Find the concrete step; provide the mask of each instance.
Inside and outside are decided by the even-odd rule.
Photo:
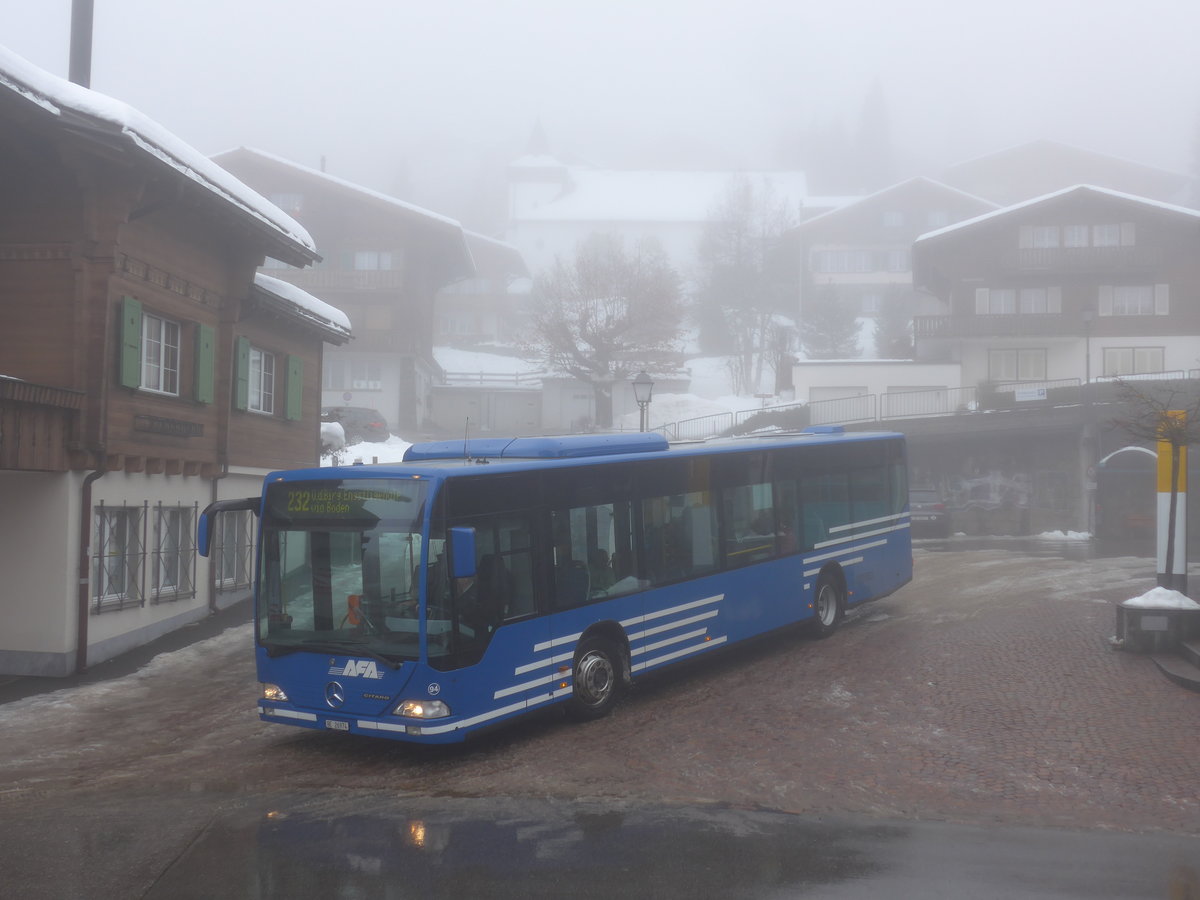
[[[1151,658],[1167,678],[1180,685],[1194,691],[1200,692],[1200,666],[1186,658],[1180,653],[1159,652],[1151,654]]]

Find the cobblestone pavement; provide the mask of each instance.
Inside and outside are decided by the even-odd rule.
[[[180,793],[355,789],[406,794],[608,799],[676,803],[709,802],[806,814],[859,814],[895,818],[1200,834],[1200,696],[1165,680],[1148,657],[1108,649],[1116,603],[1154,587],[1154,561],[1136,558],[1090,560],[1036,559],[1008,551],[917,552],[915,581],[899,593],[860,610],[835,636],[822,642],[788,632],[661,675],[636,689],[607,720],[570,725],[555,714],[529,720],[459,749],[428,748],[265,725],[252,713],[255,687],[248,625],[158,658],[135,675],[0,705],[6,748],[0,752],[0,800],[12,803],[133,791]]]

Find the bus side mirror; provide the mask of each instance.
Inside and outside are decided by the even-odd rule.
[[[216,501],[210,504],[201,512],[197,529],[197,550],[201,556],[208,557],[210,553],[213,530],[216,514],[223,512],[242,511],[251,511],[258,515],[261,500],[259,496],[240,499]]]
[[[476,530],[472,527],[459,526],[450,528],[450,541],[452,576],[457,579],[473,577],[476,573]]]

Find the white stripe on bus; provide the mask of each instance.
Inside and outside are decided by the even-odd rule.
[[[557,673],[553,673],[531,681],[498,690],[494,693],[494,699],[499,699],[516,693],[534,688],[551,682],[557,677]]]
[[[881,517],[849,523],[832,527],[829,529],[830,533],[849,530],[857,527],[868,526],[899,519],[910,514],[902,512]]]
[[[641,671],[689,654],[714,648],[727,640],[727,636],[721,636],[705,642],[667,654],[631,667],[631,671]]]
[[[635,656],[656,650],[669,645],[680,643],[684,641],[706,635],[708,630],[707,628],[702,628],[637,648],[631,650],[631,656]]]
[[[910,527],[908,523],[902,523],[887,528],[854,534],[841,537],[816,543],[813,549],[822,549],[827,547],[845,544],[865,538],[884,534],[888,534],[903,530]]]
[[[649,636],[700,622],[717,616],[719,611],[711,610],[697,615],[656,626],[639,632],[629,633],[628,641],[640,640]]]
[[[880,546],[886,546],[887,540],[880,540],[850,547],[851,546],[844,547],[838,550],[823,554],[814,555],[803,559],[803,565],[809,565],[815,562],[836,558],[841,555],[858,552]]]
[[[864,557],[860,556],[842,560],[839,560],[839,564],[844,567],[848,567],[860,563],[864,561]],[[817,569],[807,570],[803,573],[805,577],[808,577],[819,574],[821,570],[818,567]]]

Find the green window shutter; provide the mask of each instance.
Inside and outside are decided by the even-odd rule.
[[[142,305],[138,300],[125,295],[122,299],[121,315],[120,384],[125,387],[136,388],[140,386],[141,378]]]
[[[304,363],[302,358],[294,355],[287,355],[287,384],[286,419],[294,421],[300,420],[302,416],[303,382],[303,375]]]
[[[235,347],[234,407],[239,410],[248,410],[249,388],[249,363],[250,343],[247,337],[237,337]]]
[[[214,398],[215,364],[215,328],[202,324],[197,327],[196,338],[195,391],[195,400],[202,403],[211,404]]]

